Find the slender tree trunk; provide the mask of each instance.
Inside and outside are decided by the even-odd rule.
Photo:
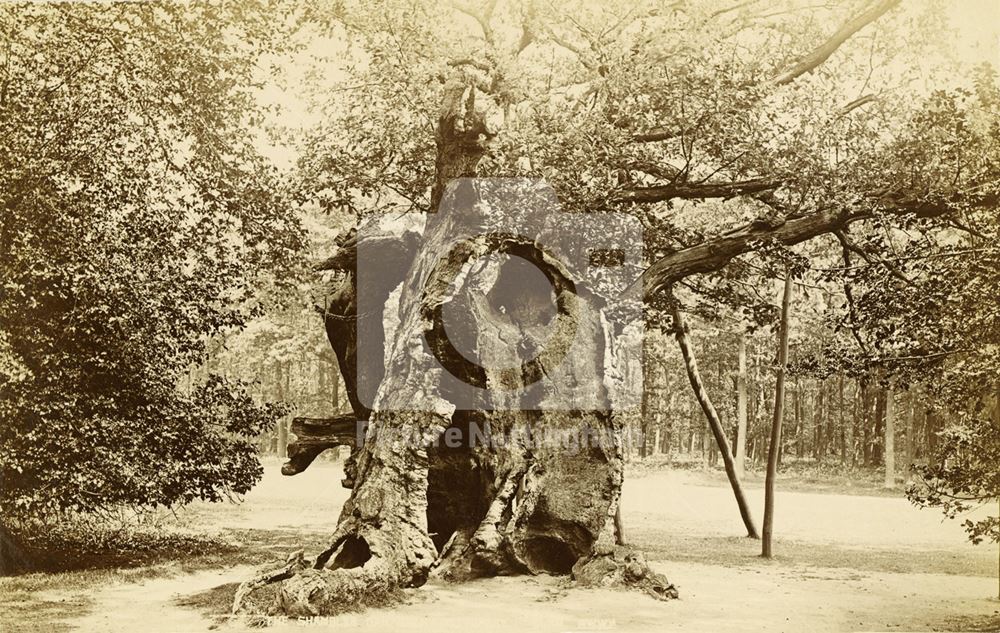
[[[840,453],[841,465],[847,464],[846,418],[844,394],[844,377],[841,372],[838,376],[838,414],[840,426],[839,441],[840,439]]]
[[[837,456],[837,445],[838,441],[836,420],[833,414],[834,406],[834,396],[833,392],[834,386],[831,381],[825,380],[824,412],[826,423],[826,430],[824,439],[825,447],[825,454],[833,456]]]
[[[862,434],[861,439],[862,466],[867,467],[871,466],[872,460],[872,445],[871,432],[873,425],[872,416],[873,405],[872,392],[872,387],[866,382],[862,382],[861,387],[861,430]]]
[[[884,448],[885,424],[887,393],[886,389],[879,381],[875,394],[875,406],[874,425],[872,437],[872,465],[876,466],[880,464],[884,464]]]
[[[825,421],[825,394],[826,388],[825,381],[819,380],[818,387],[814,410],[815,443],[814,452],[817,461],[821,461],[826,452],[827,435],[824,431]]]
[[[931,465],[935,465],[937,461],[938,435],[937,434],[939,429],[941,416],[936,409],[928,408],[925,413],[925,440],[926,446],[925,453],[927,457],[927,463]]]
[[[884,461],[885,471],[884,486],[887,488],[895,488],[895,415],[894,394],[891,386],[886,389],[885,394],[884,449]]]
[[[710,450],[709,446],[710,440],[708,433],[706,433],[706,425],[703,423],[699,425],[699,437],[701,465],[702,469],[707,471],[709,468],[710,460],[709,456]]]
[[[789,316],[793,284],[791,269],[786,269],[780,324],[774,410],[768,455],[768,462],[765,481],[765,502],[762,547],[762,557],[772,558],[772,545],[775,483],[781,439],[785,378],[788,354]]]
[[[277,421],[277,437],[276,452],[279,458],[283,458],[287,457],[288,435],[288,421],[285,416]],[[289,398],[289,383],[290,363],[285,363],[283,369],[280,363],[277,367],[277,377],[279,393],[279,400],[283,402],[287,402]],[[282,371],[285,373],[282,378]]]
[[[652,389],[652,367],[649,361],[648,349],[649,341],[643,341],[641,348],[642,361],[644,370],[643,373],[643,387],[640,404],[640,434],[641,438],[640,457],[644,458],[656,450],[655,443],[651,448],[648,437],[651,430],[649,422],[650,414],[650,396]]]
[[[688,333],[688,329],[676,298],[672,298],[672,312],[675,336],[681,350],[690,383],[714,436],[718,449],[722,457],[726,473],[738,505],[741,516],[750,538],[760,538],[753,521],[748,504],[737,474],[732,453],[720,419],[716,410],[710,399],[701,377]]]
[[[914,440],[915,426],[914,422],[916,411],[916,392],[912,389],[907,392],[906,426],[905,433],[905,475],[907,482],[909,480],[915,458],[914,449],[915,445]]]
[[[328,378],[328,373],[326,370],[326,364],[322,356],[318,356],[316,364],[317,386],[316,385],[315,397],[321,410],[316,412],[319,414],[323,413],[327,408]],[[336,413],[335,409],[330,413]]]
[[[746,459],[747,411],[747,385],[746,362],[746,334],[741,334],[739,341],[737,387],[737,423],[735,462],[737,477],[743,478]]]
[[[769,419],[771,414],[767,408],[770,400],[767,396],[765,382],[762,377],[762,359],[757,358],[755,364],[755,380],[756,384],[755,399],[756,403],[754,419],[757,431],[754,438],[753,461],[755,467],[760,466],[764,461],[765,457],[766,439],[769,427],[763,425],[763,420]]]
[[[797,375],[794,380],[793,399],[793,407],[795,426],[795,449],[796,457],[800,459],[804,456],[804,444],[802,424],[801,395],[800,379]]]
[[[995,394],[994,413],[995,419],[998,425],[1000,425],[1000,382],[997,382],[995,389]]]

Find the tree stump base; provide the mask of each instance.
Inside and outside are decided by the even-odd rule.
[[[575,564],[572,571],[572,577],[580,587],[623,587],[639,589],[656,599],[665,601],[678,598],[679,594],[675,586],[664,576],[651,569],[643,554],[627,546],[614,546],[611,552],[595,555],[587,559],[582,559]]]

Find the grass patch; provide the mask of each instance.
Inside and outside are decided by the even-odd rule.
[[[74,551],[65,543],[50,542],[44,564],[49,570],[26,572],[0,578],[0,630],[33,633],[62,633],[71,629],[68,622],[89,612],[92,605],[91,596],[96,589],[113,583],[136,582],[180,574],[239,565],[281,564],[292,550],[305,549],[308,554],[320,551],[327,545],[328,533],[281,530],[227,529],[212,538],[186,535],[162,535],[160,540],[138,541],[151,547],[146,551],[120,546],[104,550]],[[181,598],[178,605],[197,609],[210,616],[222,616],[229,613],[236,585],[223,586]],[[69,569],[50,571],[60,564],[68,565]]]
[[[971,633],[990,632],[995,633],[1000,630],[1000,606],[993,615],[984,617],[964,616],[948,620],[941,628],[937,628],[934,630],[946,630],[970,632]]]
[[[959,552],[947,550],[888,549],[868,547],[855,549],[816,543],[805,543],[776,539],[774,545],[776,556],[769,561],[760,557],[760,541],[742,537],[704,537],[636,529],[630,532],[631,543],[653,560],[694,562],[712,565],[751,567],[761,565],[777,565],[791,567],[804,566],[855,570],[859,572],[926,573],[992,577],[996,575],[996,560],[992,552],[983,551]]]
[[[196,610],[203,615],[210,618],[215,626],[221,625],[230,619],[230,612],[239,583],[227,583],[206,590],[179,597],[174,600],[174,604],[179,607]]]
[[[13,574],[46,572],[51,573],[90,570],[133,568],[154,565],[165,562],[218,554],[232,553],[234,546],[215,538],[185,534],[155,533],[133,533],[121,538],[94,543],[88,539],[49,534],[29,537],[22,540],[28,563]]]
[[[72,629],[71,620],[88,613],[89,609],[88,602],[81,598],[69,598],[47,599],[20,592],[8,594],[6,592],[0,596],[0,630],[24,633],[63,633]]]
[[[228,613],[232,607],[234,596],[240,583],[228,583],[192,594],[178,597],[173,603],[179,606],[196,610],[205,615],[214,616]]]

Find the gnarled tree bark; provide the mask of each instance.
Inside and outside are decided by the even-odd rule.
[[[611,361],[601,299],[573,281],[572,275],[535,243],[508,236],[464,237],[462,209],[441,204],[454,180],[474,174],[493,132],[489,124],[492,101],[472,84],[452,84],[438,123],[436,180],[432,193],[433,208],[419,242],[412,236],[349,235],[320,269],[336,271],[336,281],[323,308],[327,332],[343,373],[353,414],[326,421],[297,420],[286,474],[301,472],[323,448],[348,443],[352,425],[368,423],[348,462],[345,485],[353,487],[327,549],[308,560],[296,553],[282,569],[262,572],[239,588],[233,607],[235,613],[329,614],[391,600],[400,587],[421,586],[431,575],[451,581],[498,574],[572,574],[582,585],[633,585],[660,599],[676,597],[676,589],[622,542],[617,520],[623,475],[620,421],[605,407],[554,410],[547,405],[608,397],[605,381]],[[517,270],[508,270],[511,261],[486,265],[475,275],[470,263],[492,252],[519,256],[541,269],[556,292],[556,321],[569,326],[546,338],[544,324],[531,320],[552,298],[524,296],[498,310],[496,295],[461,291]],[[505,341],[517,340],[549,350],[517,371],[471,366],[451,345],[439,314],[449,304],[465,315],[463,333],[485,357]],[[358,248],[378,247],[383,239],[385,254],[369,296],[358,297]],[[462,383],[493,386],[474,407],[457,408],[448,390],[458,377]],[[533,441],[548,430],[571,430],[592,440],[574,448]],[[554,369],[569,377],[569,393],[541,387],[528,395],[518,388],[542,380]],[[472,442],[476,431],[504,441]],[[456,444],[440,441],[456,434],[462,437]],[[359,305],[376,306],[367,314]]]

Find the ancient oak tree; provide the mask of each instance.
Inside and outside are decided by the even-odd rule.
[[[298,170],[303,195],[333,213],[357,214],[358,225],[319,266],[329,285],[319,305],[347,387],[352,411],[328,422],[302,420],[287,473],[300,472],[324,447],[351,443],[350,423],[360,424],[344,482],[352,489],[327,548],[313,557],[293,556],[283,568],[262,573],[239,588],[234,611],[312,616],[390,600],[399,587],[419,586],[432,575],[458,580],[487,575],[526,573],[572,574],[582,584],[637,586],[659,599],[677,596],[676,589],[622,541],[616,525],[622,487],[621,419],[613,409],[615,300],[548,253],[543,241],[473,231],[472,210],[453,203],[479,177],[517,177],[545,181],[556,191],[562,214],[619,213],[638,218],[645,230],[645,251],[628,294],[645,299],[645,318],[655,326],[667,291],[681,283],[696,295],[740,276],[747,258],[795,259],[789,247],[835,232],[904,222],[912,226],[996,202],[996,130],[985,125],[964,126],[969,150],[956,160],[941,126],[974,121],[984,106],[972,96],[943,119],[922,93],[896,98],[911,82],[910,71],[891,69],[923,44],[915,9],[890,0],[817,7],[794,2],[777,11],[761,3],[583,3],[557,7],[544,3],[495,0],[475,3],[383,2],[376,11],[351,1],[303,12],[303,19],[347,43],[342,82],[317,104],[327,117],[311,137]],[[442,447],[438,439],[471,423],[515,439],[557,428],[586,429],[599,439],[576,451],[541,448],[527,441]],[[450,310],[461,335],[482,355],[500,355],[507,340],[538,350],[539,361],[492,371],[463,358],[441,316]],[[516,256],[546,277],[542,291],[503,294],[501,280],[528,273],[512,264]],[[419,213],[418,224],[373,231],[371,215],[392,217]],[[460,384],[499,386],[470,404],[450,389]],[[374,275],[360,254],[374,248],[384,263]],[[551,388],[554,370],[569,381],[565,391]],[[417,442],[382,441],[403,429]],[[476,264],[492,252],[508,256],[499,263]],[[869,46],[851,46],[863,35]]]

